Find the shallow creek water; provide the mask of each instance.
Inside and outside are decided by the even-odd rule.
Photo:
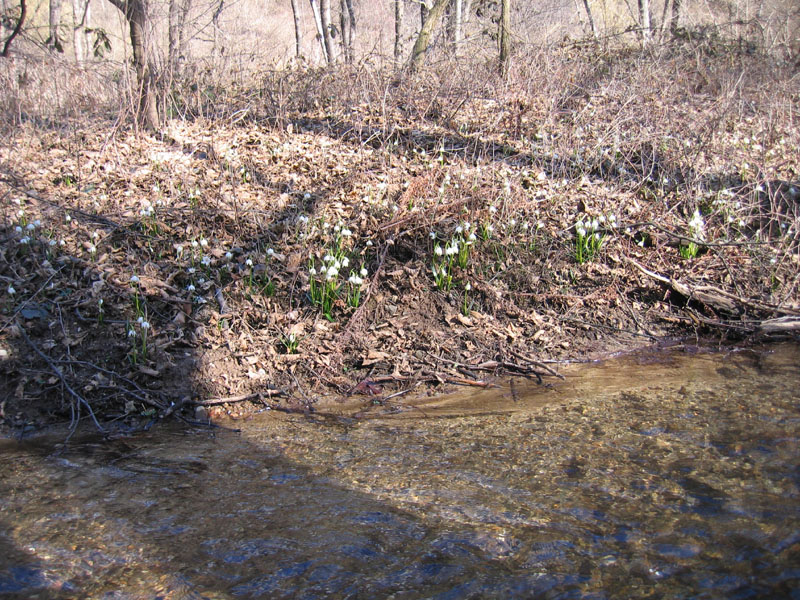
[[[424,399],[396,399],[388,406],[375,405],[356,419],[347,413],[309,416],[265,413],[238,425],[243,431],[159,429],[106,443],[88,434],[64,446],[56,436],[0,443],[0,596],[14,598],[578,598],[707,598],[800,597],[800,352],[796,346],[777,346],[762,354],[749,351],[723,354],[641,353],[600,364],[564,368],[567,379],[545,387],[523,382],[500,382],[497,389]]]

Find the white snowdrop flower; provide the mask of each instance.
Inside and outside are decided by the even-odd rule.
[[[600,233],[596,233],[594,234],[596,241],[600,242],[601,241],[601,237]]]
[[[537,222],[537,227],[536,225],[537,230],[542,229],[544,227],[544,223],[542,221],[538,221],[540,222]]]
[[[517,222],[516,219],[512,218],[509,222],[509,226],[513,228],[514,227],[515,227]]]
[[[127,333],[128,337],[133,337],[136,335],[134,329],[129,329]]]
[[[363,267],[360,270],[360,276],[364,278],[366,278],[368,274],[367,268]]]
[[[465,231],[469,231],[471,227],[471,223],[467,221],[465,221],[463,225]]]
[[[594,230],[598,229],[599,227],[599,223],[597,219],[593,219],[592,223],[591,224],[591,229]]]
[[[358,278],[355,274],[351,274],[349,278],[348,277],[348,282],[353,285],[360,285],[362,282],[359,277]]]
[[[601,215],[598,220],[600,224],[605,224],[606,220],[606,217],[603,215]]]
[[[137,323],[141,324],[140,325],[144,322],[144,318],[143,316],[139,316],[137,320]]]
[[[98,231],[94,231],[92,235],[92,238],[96,240],[100,237],[100,235]]]
[[[204,248],[205,248],[208,246],[208,242],[205,238],[201,238],[199,242],[200,246]]]
[[[584,229],[585,227],[585,226],[582,220],[578,220],[575,225],[576,229]]]
[[[36,219],[34,222],[34,226],[36,227],[40,227],[41,225],[41,221],[40,219]]]
[[[334,268],[329,268],[326,275],[326,279],[329,280],[336,278],[338,275],[338,270]]]
[[[477,238],[475,234],[476,233],[470,233],[470,235],[468,237],[468,242],[471,244],[475,242]]]
[[[770,264],[774,265],[775,264],[777,263],[777,259],[774,257],[773,256],[770,260]],[[9,290],[12,290],[14,288],[9,288]]]
[[[51,247],[55,247],[57,245],[57,241],[53,239],[52,238],[49,242],[49,246]]]
[[[307,201],[311,199],[311,194],[307,192],[305,194],[304,192],[303,199],[305,201]]]
[[[104,299],[103,298],[99,298],[101,299],[98,299],[98,306],[102,308],[102,307],[104,303]]]
[[[434,253],[438,256],[442,256],[443,252],[442,247],[437,244],[434,249]]]
[[[60,247],[65,245],[65,240],[61,239],[60,239],[58,243]]]
[[[301,225],[305,225],[308,223],[309,219],[307,216],[301,215],[297,218],[297,222],[301,224]]]
[[[184,249],[183,245],[180,245],[180,244],[176,246],[176,253],[178,257],[181,257],[182,254]]]
[[[342,267],[347,268],[349,265],[349,258],[347,257],[343,257],[341,264]]]
[[[457,243],[453,243],[447,247],[445,251],[447,255],[454,255],[458,253],[458,245]]]
[[[373,246],[373,242],[370,240],[369,240],[366,242],[366,246],[369,247]]]
[[[142,329],[146,331],[147,330],[151,327],[150,326],[149,322],[145,321],[142,321],[140,325]]]
[[[198,240],[192,240],[191,245],[193,248],[197,248],[199,245],[197,241]]]
[[[229,251],[226,251],[224,256],[227,261],[229,261],[233,258],[233,254]]]
[[[323,258],[323,261],[326,262],[333,262],[336,260],[334,256],[330,254],[326,254]]]
[[[251,258],[248,258],[246,261],[246,266],[251,267],[253,266],[253,262]]]
[[[745,221],[742,219],[739,220],[739,225],[740,227],[744,227],[745,225]]]
[[[645,239],[643,238],[636,244],[638,245],[643,248],[644,248],[645,244]]]
[[[467,282],[465,286],[465,291],[470,291],[472,288],[471,283],[469,282]]]
[[[210,266],[211,262],[211,257],[207,255],[206,255],[202,257],[201,262],[203,265],[207,267]]]
[[[15,228],[15,232],[18,234],[20,234],[24,231],[23,230],[21,226],[16,226]]]
[[[198,283],[202,285],[206,281],[205,278],[201,277],[198,279]]]
[[[429,234],[429,238],[432,240],[436,239],[436,234],[434,231],[430,231]]]
[[[399,206],[395,204],[392,207],[392,212],[396,213],[397,212],[399,211]]]
[[[344,228],[343,230],[342,228],[341,235],[344,237],[350,237],[352,236],[352,232],[350,229],[346,228]]]
[[[16,291],[14,287],[10,285],[7,290],[9,295],[13,295],[17,292]]]
[[[458,225],[455,230],[456,235],[457,234],[461,234],[463,231],[463,226],[459,225]]]
[[[95,253],[97,249],[95,245],[94,244],[90,244],[89,247],[89,252],[93,254]]]
[[[341,226],[340,224],[336,224],[334,228],[334,232],[339,233],[341,230]]]
[[[195,273],[196,271],[197,270],[193,267],[189,267],[187,270],[187,273],[191,275]]]
[[[324,277],[327,274],[328,268],[324,265],[320,267],[320,275]]]
[[[23,217],[25,216],[25,211],[22,209],[17,212],[18,217],[22,218]]]
[[[267,251],[267,255],[271,257],[275,254],[274,249],[270,248]]]
[[[317,274],[317,270],[313,267],[312,266],[309,270],[310,275],[312,276],[316,276]]]
[[[488,210],[491,214],[495,214],[497,210],[495,206],[494,205],[490,205]]]
[[[491,224],[490,223],[487,227],[487,232],[490,233],[490,234],[494,232],[494,226]]]
[[[187,290],[190,292],[194,292],[196,288],[197,287],[193,286],[195,285],[190,283],[187,287]]]
[[[26,227],[27,232],[28,231],[32,231],[35,230],[35,226],[33,223],[29,223]]]
[[[139,283],[139,281],[140,281],[138,276],[134,274],[130,278],[130,283],[135,284]]]

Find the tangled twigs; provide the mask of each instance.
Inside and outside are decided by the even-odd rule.
[[[285,391],[277,389],[267,388],[268,389],[257,392],[243,395],[227,397],[212,398],[204,400],[189,400],[184,403],[199,406],[212,406],[256,400],[261,400],[264,398],[287,397],[288,395]]]
[[[98,421],[90,404],[70,386],[62,372],[47,355],[42,352],[34,343],[26,333],[23,326],[18,321],[17,328],[25,342],[45,361],[51,370],[59,379],[64,387],[77,402],[79,406],[82,405],[86,407],[95,425],[100,432],[104,432],[103,428]],[[74,431],[77,426],[78,420],[73,420],[71,428]]]

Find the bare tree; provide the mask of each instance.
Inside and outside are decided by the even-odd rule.
[[[12,32],[4,45],[1,56],[4,57],[8,57],[10,50],[11,44],[15,37],[17,37],[21,31],[27,15],[27,9],[26,0],[20,0],[20,16]]]
[[[462,0],[453,0],[453,41],[455,50],[457,51],[463,36],[463,4]]]
[[[128,23],[133,57],[133,63],[137,78],[138,94],[136,113],[137,121],[150,130],[157,130],[160,126],[160,120],[157,103],[155,71],[151,55],[152,50],[150,37],[151,27],[148,0],[107,0],[123,13]]]
[[[82,62],[88,59],[89,55],[89,50],[86,38],[87,33],[90,28],[91,17],[90,6],[90,0],[72,0],[73,16],[73,46],[76,62]]]
[[[672,0],[672,7],[670,23],[670,31],[673,36],[677,34],[677,32],[679,25],[680,12],[681,8],[682,0]]]
[[[511,47],[510,40],[510,33],[511,17],[510,19],[511,5],[510,0],[502,0],[501,5],[501,14],[499,24],[499,67],[501,74],[505,76],[508,72],[510,60]]]
[[[48,37],[45,43],[49,49],[62,53],[64,52],[63,44],[60,38],[59,32],[63,0],[50,0],[49,4],[48,27]]]
[[[394,0],[395,35],[394,42],[394,59],[396,64],[399,65],[402,53],[402,28],[404,0]]]
[[[317,33],[317,39],[320,45],[326,63],[330,63],[330,59],[328,54],[324,36],[324,31],[321,14],[320,7],[317,0],[308,0],[311,6]]]
[[[291,0],[291,5],[293,17],[295,40],[296,57],[299,59],[302,55],[302,37],[300,19],[300,8],[298,4],[298,0]]]
[[[424,60],[429,44],[432,33],[442,16],[446,7],[450,0],[437,0],[427,13],[426,18],[423,23],[412,51],[410,62],[410,70],[413,72],[418,71]]]
[[[598,35],[591,9],[589,2],[589,0],[583,0],[585,10],[590,27],[591,33],[593,38],[597,39]]]
[[[346,62],[351,63],[354,61],[354,49],[356,29],[356,18],[352,0],[340,0],[340,27],[342,39],[342,45]]]
[[[320,0],[320,13],[324,45],[328,63],[331,64],[335,63],[336,59],[336,52],[333,39],[333,34],[331,16],[331,9],[330,0]]]
[[[651,37],[651,23],[650,0],[638,0],[639,16],[641,37],[643,45],[649,44]]]
[[[179,66],[185,51],[185,35],[186,23],[191,4],[191,0],[169,0],[168,15],[168,64],[174,76],[179,75]]]

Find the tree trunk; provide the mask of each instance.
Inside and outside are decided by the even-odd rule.
[[[347,11],[348,18],[346,23],[347,27],[348,53],[349,52],[348,60],[352,63],[355,57],[356,18],[352,0],[344,0]]]
[[[336,62],[336,56],[332,32],[331,11],[330,0],[320,0],[320,13],[324,44],[328,62],[330,65]]]
[[[394,0],[395,35],[394,44],[394,58],[396,66],[400,64],[402,52],[402,32],[403,10],[403,4],[404,0]]]
[[[430,0],[419,0],[420,6],[420,28],[424,27],[424,26],[429,14],[431,6],[430,4]]]
[[[589,0],[583,0],[584,7],[586,12],[592,36],[594,39],[598,39],[598,34],[590,7]]]
[[[86,61],[89,56],[89,52],[87,46],[86,32],[90,25],[90,0],[72,0],[73,16],[73,43],[76,63],[80,63]]]
[[[224,46],[218,50],[218,46],[221,29],[219,23],[220,18],[224,8],[224,0],[219,0],[216,8],[212,16],[212,33],[213,37],[212,48],[212,56],[217,55],[217,53],[224,54],[225,50]],[[143,1],[147,0],[140,0]]]
[[[672,0],[672,9],[670,23],[670,32],[674,37],[677,33],[679,25],[680,12],[682,0]]]
[[[320,10],[317,0],[308,0],[311,6],[317,33],[317,38],[321,48],[326,63],[330,62],[325,43],[322,20]]]
[[[60,25],[63,0],[50,0],[49,4],[48,37],[46,41],[46,46],[52,51],[56,51],[60,53],[64,53],[63,45],[59,35],[59,29]]]
[[[454,0],[453,17],[453,40],[456,53],[462,40],[463,36],[462,27],[463,29],[463,4],[462,0]]]
[[[410,70],[414,72],[418,71],[424,60],[428,47],[432,33],[438,22],[441,18],[447,5],[450,0],[437,0],[428,12],[427,17],[422,26],[412,51],[410,62]]]
[[[169,0],[168,15],[168,64],[174,77],[179,76],[180,64],[185,50],[184,45],[186,21],[190,7],[191,0]]]
[[[642,42],[645,46],[649,44],[651,36],[650,0],[638,0],[639,14],[640,19],[641,35]]]
[[[20,15],[18,21],[9,37],[5,42],[1,56],[5,58],[9,55],[11,44],[15,37],[17,37],[21,31],[23,25],[25,21],[27,13],[27,9],[26,0],[20,0]]]
[[[132,49],[134,68],[137,76],[138,96],[136,117],[138,122],[149,130],[157,130],[160,126],[156,94],[155,78],[148,50],[150,45],[147,0],[109,0],[109,2],[123,12],[128,23]]]
[[[511,11],[510,0],[502,0],[501,5],[501,16],[499,26],[499,68],[501,75],[505,76],[508,72],[510,60],[510,28],[511,24],[510,11]]]
[[[293,17],[295,38],[296,58],[300,58],[302,56],[301,45],[302,35],[301,31],[299,7],[297,0],[291,0],[291,5]]]

